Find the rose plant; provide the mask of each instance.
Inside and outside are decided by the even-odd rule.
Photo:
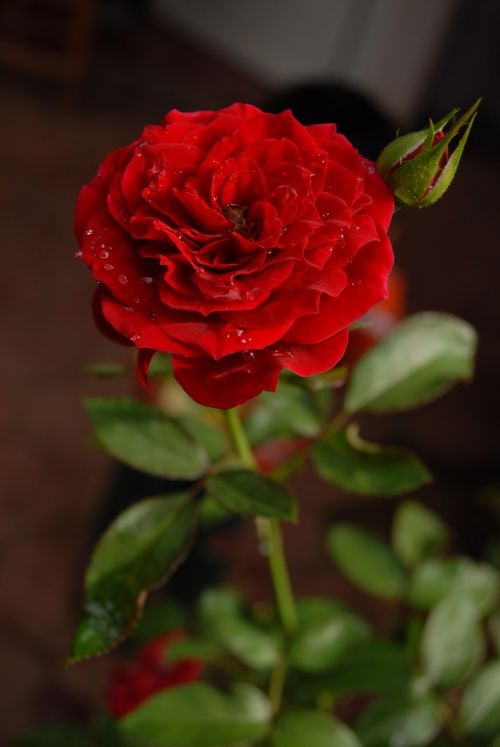
[[[418,207],[435,201],[451,183],[478,105],[457,119],[456,112],[423,131],[398,138],[383,151],[377,165],[363,158],[333,125],[301,126],[290,112],[272,115],[238,103],[218,112],[168,113],[161,125],[146,127],[136,142],[109,155],[78,197],[75,225],[80,255],[98,284],[93,307],[97,323],[113,339],[135,347],[138,376],[147,388],[162,380],[161,406],[128,398],[90,399],[86,404],[97,442],[111,455],[137,469],[164,479],[186,480],[185,488],[137,501],[113,521],[94,550],[85,579],[85,600],[69,660],[73,662],[110,651],[134,631],[149,592],[167,579],[189,551],[199,526],[238,516],[255,519],[260,548],[268,557],[276,608],[256,607],[228,588],[207,589],[187,621],[188,638],[174,643],[172,635],[142,652],[134,664],[116,669],[107,697],[117,724],[112,736],[121,743],[165,747],[216,747],[258,744],[276,747],[411,747],[462,744],[497,747],[500,728],[500,660],[487,654],[499,648],[498,574],[492,567],[447,555],[448,531],[441,519],[415,501],[405,501],[396,512],[391,546],[356,526],[344,523],[330,527],[326,544],[333,561],[353,584],[394,604],[394,622],[387,641],[375,635],[369,623],[339,601],[328,598],[294,599],[279,521],[298,522],[299,506],[286,480],[309,459],[323,479],[338,488],[369,497],[408,494],[432,479],[423,462],[403,449],[367,443],[359,434],[358,414],[400,411],[428,402],[472,375],[476,336],[467,322],[439,312],[416,313],[395,325],[386,336],[344,358],[350,327],[385,297],[394,255],[387,234],[393,212],[413,193]],[[453,155],[449,143],[464,128],[464,133]],[[268,449],[279,440],[278,464]]]

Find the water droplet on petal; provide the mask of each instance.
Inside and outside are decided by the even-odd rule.
[[[84,233],[85,233],[86,236],[92,236],[94,232],[92,228],[87,228]]]
[[[76,250],[74,254],[75,258],[77,258],[77,259],[83,256],[83,251],[80,250]]]
[[[105,259],[109,257],[109,251],[105,249],[101,249],[98,253],[98,257],[102,259]]]
[[[118,282],[123,285],[129,284],[128,283],[128,278],[126,275],[122,274],[121,273],[118,277]]]
[[[110,264],[111,263],[106,263],[105,265],[104,263],[103,269],[107,271],[111,271],[114,269],[114,265]]]
[[[139,342],[141,338],[141,336],[137,334],[131,337],[131,341],[135,343]]]
[[[145,277],[141,277],[142,282],[143,282],[148,285],[152,284],[153,282],[153,277],[149,276],[143,276]]]

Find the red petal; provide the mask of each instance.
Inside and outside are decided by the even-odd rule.
[[[149,367],[152,359],[156,351],[148,349],[140,349],[138,352],[136,364],[136,376],[139,382],[146,390],[150,389],[148,378]]]
[[[198,403],[208,407],[227,409],[240,405],[259,394],[264,390],[273,391],[277,388],[280,366],[265,350],[228,356],[218,361],[208,358],[188,359],[173,355],[174,376],[187,393]]]

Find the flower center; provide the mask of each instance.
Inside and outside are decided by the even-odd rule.
[[[245,233],[248,227],[246,217],[248,206],[245,206],[237,204],[229,204],[223,207],[222,211],[225,217],[232,223],[234,230],[241,234]]]

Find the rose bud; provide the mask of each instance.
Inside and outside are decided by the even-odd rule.
[[[458,109],[454,109],[436,124],[431,121],[427,128],[397,138],[384,148],[377,161],[377,167],[399,204],[414,207],[426,207],[436,202],[447,190],[454,178],[480,102],[479,98],[461,117],[457,118]],[[449,145],[464,127],[465,131],[452,154],[449,153]],[[451,125],[448,131],[444,129],[451,121]]]

